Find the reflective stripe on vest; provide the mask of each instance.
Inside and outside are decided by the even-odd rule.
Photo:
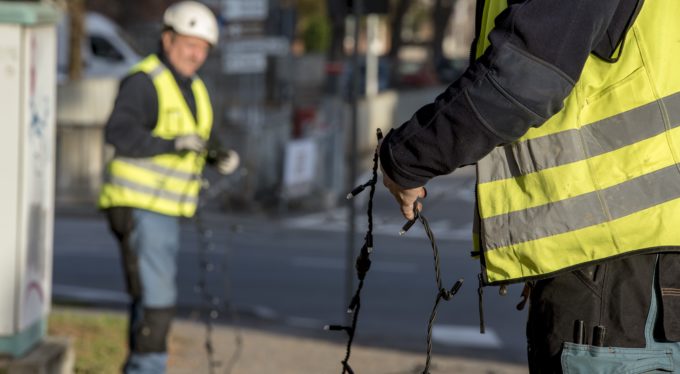
[[[114,157],[107,167],[104,186],[100,195],[99,206],[103,208],[118,206],[136,207],[174,216],[192,216],[196,210],[200,188],[200,177],[205,161],[204,155],[198,155],[194,152],[165,154],[147,158]],[[212,108],[207,91],[202,81],[197,78],[193,79],[192,89],[196,102],[198,123],[194,118],[172,74],[155,55],[151,55],[132,68],[131,74],[140,71],[145,73],[152,79],[158,98],[158,121],[152,133],[153,136],[169,140],[181,135],[196,134],[208,140],[212,125]]]
[[[676,63],[680,58],[680,44],[673,40],[680,32],[676,17],[680,12],[680,2],[673,0],[646,1],[627,37],[618,63],[611,64],[592,56],[587,61],[581,76],[561,111],[538,128],[532,128],[518,141],[495,149],[478,163],[477,218],[474,243],[481,256],[485,282],[489,284],[507,283],[546,276],[604,259],[668,247],[680,246],[680,178],[680,71]],[[487,9],[482,35],[487,35],[497,14]],[[488,46],[487,38],[480,39]]]

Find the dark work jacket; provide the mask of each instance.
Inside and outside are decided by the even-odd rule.
[[[490,66],[489,57],[501,44],[510,43],[527,55],[541,60],[574,82],[578,81],[586,60],[591,53],[605,60],[612,59],[616,48],[636,14],[638,0],[579,0],[567,1],[537,0],[511,1],[508,8],[496,18],[495,28],[489,36],[491,45],[481,57],[474,61],[459,79],[451,84],[435,101],[422,107],[406,122],[386,135],[380,150],[380,162],[385,173],[402,187],[413,188],[425,185],[430,178],[452,172],[459,167],[476,163],[495,147],[516,140],[528,130],[530,125],[516,122],[505,128],[487,128],[479,119],[465,92],[486,74]],[[661,338],[680,342],[680,279],[677,275],[680,258],[678,254],[670,253],[661,256],[658,266],[658,291],[662,296],[662,323],[658,333]],[[645,318],[651,293],[654,264],[644,255],[629,258],[632,287],[642,292],[633,296],[641,299],[639,319],[625,324],[633,330],[630,337],[617,342],[629,346],[644,346],[644,339],[639,328],[640,318]],[[554,92],[545,94],[545,119],[562,109],[550,104],[563,101],[569,93],[559,97]],[[626,300],[605,294],[602,303],[610,303],[612,308],[625,314]],[[568,303],[573,302],[584,289],[577,287],[573,290],[564,290],[560,297]],[[520,117],[512,112],[522,108],[498,108],[495,116]],[[474,97],[485,98],[484,93],[477,90]],[[493,103],[486,102],[485,108],[493,110]]]
[[[538,58],[561,73],[540,78],[554,80],[554,88],[560,88],[565,77],[574,82],[578,80],[587,58],[591,52],[604,57],[612,54],[635,10],[638,0],[575,0],[569,1],[533,0],[529,1],[509,1],[511,6],[496,19],[496,26],[489,36],[492,44],[482,56],[471,64],[459,80],[453,83],[431,103],[418,110],[411,119],[387,135],[381,148],[380,160],[383,169],[396,183],[404,187],[415,187],[424,185],[432,177],[447,174],[459,167],[475,163],[496,146],[514,141],[525,133],[530,125],[526,123],[515,123],[488,129],[479,119],[465,92],[471,90],[490,68],[490,59],[499,46],[509,43],[531,58]],[[541,92],[536,101],[544,100],[543,105],[537,104],[547,119],[562,108],[552,104],[563,101],[570,92]],[[510,118],[523,118],[523,108],[493,107],[494,103],[485,102],[486,115],[506,116]],[[475,88],[475,97],[493,97]]]

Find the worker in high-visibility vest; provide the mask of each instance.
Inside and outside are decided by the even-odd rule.
[[[500,285],[525,281],[525,296],[530,302],[527,331],[529,364],[531,373],[637,373],[677,371],[680,365],[680,254],[680,207],[680,21],[680,0],[599,0],[595,1],[507,0],[478,0],[477,38],[472,50],[473,61],[464,74],[433,102],[418,110],[410,120],[387,135],[380,148],[385,184],[395,197],[408,220],[426,203],[424,186],[428,180],[468,164],[477,164],[476,213],[473,231],[474,255],[480,260],[483,285]]]
[[[209,95],[203,82],[195,73],[205,62],[211,48],[216,45],[219,34],[218,23],[212,11],[200,2],[184,1],[172,5],[164,12],[159,52],[148,56],[136,65],[122,82],[114,108],[106,126],[106,141],[115,147],[115,156],[108,165],[99,200],[99,207],[106,210],[111,230],[119,240],[128,290],[132,299],[130,311],[129,339],[130,351],[123,370],[127,373],[165,373],[167,358],[166,343],[177,297],[176,279],[179,244],[180,217],[192,217],[197,208],[204,163],[214,164],[222,174],[229,174],[237,168],[239,160],[235,151],[215,151],[207,149],[213,123],[213,113]]]

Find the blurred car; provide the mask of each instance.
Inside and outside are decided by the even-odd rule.
[[[141,54],[129,36],[111,19],[101,14],[94,12],[87,12],[85,18],[84,37],[81,43],[81,55],[83,63],[83,77],[110,77],[119,78],[125,75],[133,65],[141,59]],[[63,82],[68,78],[69,40],[70,36],[69,21],[68,17],[64,17],[57,27],[58,53],[57,63],[58,81]]]

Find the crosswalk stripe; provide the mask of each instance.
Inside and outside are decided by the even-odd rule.
[[[303,229],[328,232],[345,232],[347,229],[347,217],[337,213],[340,209],[333,212],[319,213],[288,219],[282,224],[289,229]],[[430,221],[430,227],[435,234],[438,240],[448,240],[471,241],[472,233],[472,223],[466,223],[457,227],[453,226],[448,219]],[[373,232],[375,235],[398,236],[404,222],[398,222],[374,215],[374,228]],[[418,238],[424,238],[424,231],[419,225],[415,225],[408,233],[405,237]],[[363,215],[356,215],[356,221],[361,223],[365,216]]]
[[[433,340],[439,343],[451,346],[489,348],[501,348],[503,344],[497,334],[491,329],[487,327],[484,334],[480,334],[479,327],[475,326],[445,325],[435,325],[432,332]]]

